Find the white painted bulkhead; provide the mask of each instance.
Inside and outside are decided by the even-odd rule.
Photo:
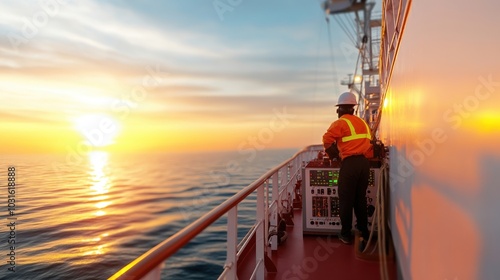
[[[390,79],[382,88],[386,93],[380,130],[381,139],[390,147],[391,200],[391,226],[402,279],[497,279],[500,272],[500,115],[500,20],[498,16],[500,1],[444,1],[420,0],[412,1]]]

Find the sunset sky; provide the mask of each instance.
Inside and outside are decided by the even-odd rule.
[[[338,94],[347,89],[338,82],[354,71],[356,55],[352,44],[335,22],[331,21],[332,41],[337,50],[332,61],[324,13],[318,0],[274,1],[154,1],[150,0],[136,1],[61,1],[1,1],[2,20],[0,26],[0,153],[64,153],[70,150],[86,150],[89,144],[94,148],[124,152],[210,150],[231,150],[300,147],[321,142],[321,136],[335,116],[334,105]]]

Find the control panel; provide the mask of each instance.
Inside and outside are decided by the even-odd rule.
[[[336,234],[340,232],[341,228],[339,213],[338,181],[340,169],[338,165],[325,166],[323,162],[313,162],[308,164],[304,170],[302,191],[303,199],[303,234]],[[368,186],[366,194],[369,227],[370,227],[375,209],[375,204],[378,186],[378,178],[380,171],[378,168],[371,168]],[[353,229],[356,222],[356,218],[353,212]]]

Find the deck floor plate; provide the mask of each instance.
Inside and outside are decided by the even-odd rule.
[[[291,280],[308,279],[312,280],[333,279],[351,280],[372,279],[380,279],[380,270],[378,261],[374,261],[361,259],[356,256],[355,248],[356,244],[347,245],[342,243],[335,234],[331,236],[323,235],[302,235],[302,214],[301,210],[295,210],[294,215],[294,221],[295,225],[292,227],[287,227],[288,238],[283,244],[279,246],[278,251],[270,252],[268,255],[275,265],[277,269],[277,273],[266,273],[266,279],[271,280]],[[388,258],[388,268],[391,280],[396,279],[396,270],[394,262],[391,258]],[[239,279],[248,279],[249,275],[247,269],[239,269]],[[255,263],[254,256],[248,256],[248,261],[247,266]]]

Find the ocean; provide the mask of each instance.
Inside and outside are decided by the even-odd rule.
[[[0,268],[0,279],[106,279],[140,255],[175,233],[245,187],[271,168],[289,158],[299,150],[259,150],[254,154],[234,152],[216,152],[172,154],[117,155],[97,150],[84,155],[76,154],[60,155],[21,155],[0,157],[1,213],[2,222],[0,252],[3,259]],[[217,279],[222,270],[226,255],[226,218],[222,217],[168,260],[162,273],[162,279]],[[255,201],[254,193],[238,208],[239,236],[240,241],[255,220],[255,211],[252,205]]]

